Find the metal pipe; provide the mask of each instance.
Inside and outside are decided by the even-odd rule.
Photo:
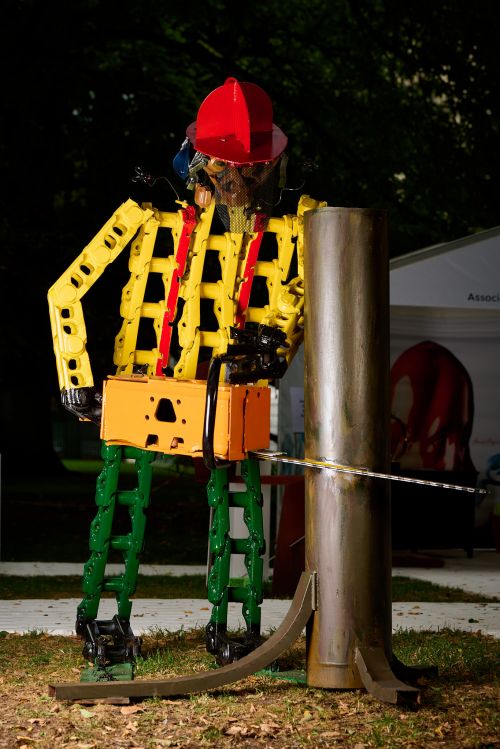
[[[366,466],[369,470],[388,473],[390,464],[389,443],[389,281],[385,212],[353,208],[321,208],[306,213],[304,219],[305,335],[305,452],[309,459],[353,466]],[[391,662],[391,588],[390,494],[388,482],[325,470],[308,469],[306,475],[306,570],[318,573],[318,605],[308,629],[307,682],[312,686],[332,688],[350,688],[364,686],[355,659],[357,647],[378,647]]]

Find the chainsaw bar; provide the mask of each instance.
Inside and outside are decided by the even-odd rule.
[[[367,469],[359,467],[353,467],[326,461],[317,460],[308,458],[301,459],[289,456],[283,452],[267,450],[251,451],[252,455],[260,460],[264,460],[284,463],[314,468],[331,470],[337,472],[387,480],[403,482],[454,490],[477,494],[488,494],[488,490],[474,487],[466,487],[458,485],[428,480],[371,471]]]

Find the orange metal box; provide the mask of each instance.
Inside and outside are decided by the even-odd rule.
[[[172,378],[137,376],[108,377],[104,387],[101,438],[111,444],[130,445],[144,449],[169,454],[178,454],[196,457],[201,456],[206,390],[206,382],[198,380],[177,380]],[[262,449],[269,446],[270,428],[270,388],[250,385],[223,385],[219,385],[214,437],[214,452],[218,458],[230,460],[242,460],[248,450]]]

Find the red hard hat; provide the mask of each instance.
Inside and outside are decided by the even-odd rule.
[[[245,164],[275,160],[287,146],[287,137],[279,127],[273,124],[273,112],[271,100],[265,91],[255,84],[244,82],[239,83],[235,78],[228,78],[224,84],[209,94],[199,108],[197,119],[187,129],[187,136],[196,149],[206,155],[237,164]]]

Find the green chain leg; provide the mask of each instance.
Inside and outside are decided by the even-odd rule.
[[[263,555],[265,551],[265,544],[262,507],[263,503],[261,489],[259,463],[257,459],[248,458],[241,463],[241,472],[247,488],[246,494],[247,498],[246,505],[244,509],[244,521],[248,530],[248,539],[246,543],[245,564],[248,575],[248,584],[245,589],[247,595],[243,603],[243,615],[249,632],[260,634],[261,612],[260,606],[263,599]]]
[[[150,503],[152,476],[153,472],[152,463],[156,456],[155,453],[134,448],[124,448],[124,457],[134,459],[137,476],[137,488],[129,491],[118,492],[118,503],[127,506],[131,523],[131,531],[127,535],[111,537],[111,549],[120,550],[124,558],[125,566],[123,575],[105,582],[103,590],[115,592],[118,608],[118,617],[126,619],[130,618],[132,603],[129,598],[135,593],[140,559],[140,554],[143,550],[146,521],[146,510]]]
[[[106,566],[108,558],[116,501],[116,497],[122,454],[122,447],[102,444],[101,454],[105,464],[97,480],[95,500],[97,508],[96,515],[91,523],[89,546],[91,554],[84,567],[82,588],[84,597],[77,610],[78,616],[87,619],[95,619],[98,612]]]
[[[145,511],[150,501],[152,474],[152,463],[156,456],[153,452],[127,447],[103,444],[102,451],[104,466],[98,478],[96,494],[97,513],[90,527],[90,557],[84,568],[83,587],[84,597],[77,610],[77,633],[85,637],[84,656],[101,664],[109,659],[113,662],[127,661],[139,651],[141,641],[134,637],[129,622],[132,605],[130,597],[135,591],[139,565],[139,557],[143,547],[146,518]],[[122,458],[134,459],[137,476],[137,488],[120,491],[118,485]],[[114,592],[117,601],[118,613],[111,621],[96,622],[101,596],[104,591]],[[131,523],[130,533],[123,535],[112,535],[114,514],[118,505],[127,506]],[[110,548],[121,552],[125,567],[123,574],[106,579],[105,574]]]
[[[208,580],[208,600],[213,606],[210,620],[206,630],[207,649],[216,655],[219,663],[224,664],[241,657],[258,645],[260,637],[263,563],[262,556],[265,550],[259,465],[255,459],[246,459],[242,464],[242,474],[246,490],[242,492],[229,493],[227,468],[213,470],[207,489],[209,505],[213,511],[213,518],[210,530],[210,551],[215,556]],[[226,639],[228,605],[230,601],[241,602],[247,629],[244,644]],[[230,567],[231,553],[244,554],[249,584],[240,586],[230,586]],[[230,539],[229,505],[243,508],[245,522],[248,532],[248,538]]]
[[[208,503],[213,513],[213,517],[209,535],[210,552],[215,556],[208,578],[208,590],[207,597],[213,607],[210,622],[216,625],[220,625],[225,629],[227,623],[231,544],[229,533],[230,529],[228,483],[228,473],[226,468],[212,470],[207,487]]]

